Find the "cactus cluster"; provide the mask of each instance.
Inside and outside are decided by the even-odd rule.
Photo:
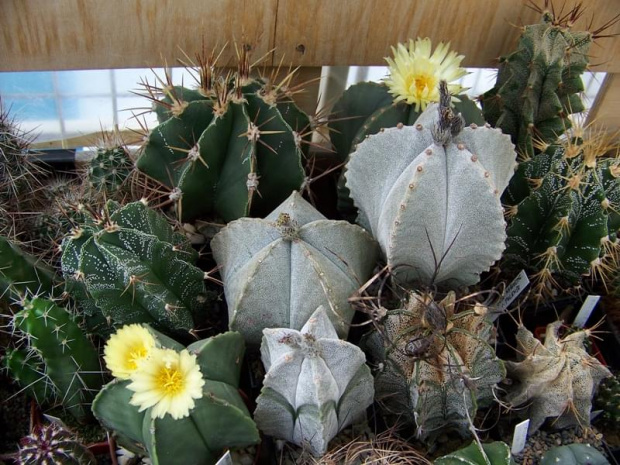
[[[616,262],[620,224],[620,161],[616,155],[606,156],[609,146],[601,134],[570,139],[560,143],[541,147],[543,151],[529,160],[522,162],[505,193],[503,200],[507,206],[510,223],[507,232],[505,263],[510,267],[524,267],[531,272],[538,300],[550,295],[556,289],[579,284],[583,274],[588,274],[604,282],[616,268]]]
[[[440,285],[451,288],[478,283],[480,274],[500,258],[504,249],[505,225],[500,198],[514,171],[516,154],[509,138],[496,129],[474,125],[464,128],[462,117],[454,114],[450,108],[450,98],[444,81],[442,89],[442,100],[439,105],[429,105],[413,126],[398,125],[370,137],[358,145],[346,167],[347,186],[359,211],[358,222],[372,233],[380,245],[394,278],[401,284]]]
[[[340,340],[324,308],[320,306],[311,316],[300,331],[283,328],[265,329],[261,349],[262,361],[267,371],[255,413],[255,419],[260,430],[269,435],[289,441],[305,448],[317,457],[325,454],[330,440],[345,427],[365,417],[366,408],[372,404],[374,393],[372,376],[365,362],[365,355],[358,346]]]
[[[94,216],[74,230],[63,242],[62,269],[66,282],[66,290],[81,302],[87,317],[100,313],[109,321],[116,326],[131,323],[148,323],[159,329],[176,334],[188,334],[205,315],[209,303],[204,281],[204,272],[194,265],[198,255],[183,235],[174,232],[164,217],[146,206],[145,202],[133,202],[122,207],[109,200],[100,216]]]
[[[176,419],[168,414],[161,416],[153,414],[153,407],[142,409],[129,402],[134,392],[128,388],[130,380],[117,379],[106,385],[97,396],[93,405],[93,412],[103,426],[115,432],[120,443],[145,452],[153,463],[163,465],[170,464],[214,465],[223,449],[234,447],[243,447],[260,442],[258,431],[238,391],[241,365],[245,349],[243,338],[238,333],[228,332],[211,338],[198,341],[186,348],[190,354],[195,355],[204,381],[201,397],[197,399],[188,416]],[[163,338],[153,331],[158,345],[177,351],[184,350],[183,346],[168,338]]]
[[[506,399],[514,407],[524,406],[523,412],[530,420],[529,432],[532,433],[539,429],[547,418],[552,418],[554,427],[561,428],[573,425],[586,426],[590,424],[590,415],[594,393],[602,379],[611,376],[611,372],[595,358],[589,355],[584,348],[584,341],[589,335],[589,331],[583,330],[560,337],[559,333],[562,323],[558,321],[548,325],[543,344],[532,333],[523,326],[519,327],[517,334],[517,346],[518,362],[505,362],[509,377],[516,381],[507,394]]]
[[[20,441],[19,451],[17,455],[17,463],[20,465],[96,465],[97,462],[93,454],[70,433],[66,430],[54,423],[37,426],[31,434]]]
[[[375,376],[376,398],[383,406],[386,413],[401,422],[416,425],[417,436],[426,441],[433,442],[439,434],[451,429],[466,437],[470,435],[470,425],[479,407],[485,407],[493,403],[495,386],[505,377],[505,369],[489,342],[493,325],[485,318],[488,309],[480,303],[470,304],[456,301],[454,292],[450,292],[442,301],[436,302],[431,294],[411,293],[405,308],[385,311],[379,324],[380,330],[374,331],[367,337],[365,344],[377,369]]]
[[[310,118],[293,103],[290,89],[291,73],[279,83],[274,82],[275,77],[251,78],[248,52],[244,47],[240,52],[238,69],[235,74],[218,75],[214,56],[199,58],[199,87],[195,90],[174,86],[169,82],[161,88],[146,86],[149,96],[155,103],[160,124],[149,133],[137,162],[137,168],[169,188],[180,220],[187,221],[212,213],[227,221],[250,215],[264,215],[281,203],[292,191],[301,187],[305,177],[303,165],[305,154],[304,142],[310,127]]]
[[[341,337],[346,337],[354,312],[348,299],[371,274],[377,254],[377,247],[371,236],[361,228],[344,221],[329,221],[297,193],[293,192],[287,199],[264,219],[242,218],[231,223],[215,236],[211,244],[215,260],[220,265],[229,312],[230,328],[242,332],[248,343],[259,345],[264,328],[284,327],[299,330],[320,304],[330,309],[329,316]]]
[[[592,32],[571,31],[572,23],[583,13],[578,5],[568,13],[554,16],[553,12],[545,11],[541,23],[523,27],[517,49],[509,55],[500,58],[498,77],[495,87],[480,97],[485,119],[494,126],[511,136],[520,154],[530,157],[536,153],[535,140],[552,143],[571,126],[569,115],[583,111],[584,107],[579,94],[584,90],[581,76],[588,66],[588,54],[593,38]]]
[[[14,350],[8,352],[5,362],[12,376],[23,388],[27,390],[41,403],[61,403],[77,420],[84,421],[90,417],[90,404],[103,383],[102,372],[97,351],[75,319],[68,311],[49,299],[37,298],[24,300],[22,310],[15,314],[12,323],[14,330],[20,337],[21,344]]]

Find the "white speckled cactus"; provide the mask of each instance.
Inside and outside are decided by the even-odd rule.
[[[261,348],[262,360],[267,372],[261,393],[257,400],[255,419],[257,426],[266,434],[283,439],[304,447],[318,457],[326,452],[329,441],[342,429],[364,417],[367,407],[371,405],[374,397],[373,379],[365,360],[365,355],[358,347],[339,338],[324,308],[319,306],[300,331],[281,328],[275,329],[265,329]]]
[[[379,251],[373,238],[361,228],[343,221],[329,221],[295,191],[280,206],[264,219],[242,218],[232,222],[215,236],[211,244],[215,260],[220,265],[229,312],[230,328],[243,334],[248,344],[260,344],[263,328],[284,327],[299,330],[318,306],[324,305],[339,335],[345,338],[354,312],[347,299],[370,276]]]
[[[510,137],[495,129],[473,125],[463,129],[463,119],[450,111],[450,97],[444,88],[440,105],[430,105],[413,126],[398,125],[371,136],[357,146],[346,168],[347,186],[359,211],[358,222],[371,231],[379,243],[396,280],[401,283],[429,285],[442,283],[448,287],[475,284],[479,279],[480,273],[486,271],[502,255],[506,234],[500,198],[514,171],[516,154]]]

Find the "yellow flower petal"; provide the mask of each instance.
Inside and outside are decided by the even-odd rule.
[[[384,80],[390,92],[394,97],[395,102],[404,101],[408,104],[415,105],[415,111],[424,110],[429,103],[439,101],[438,85],[440,80],[450,82],[458,79],[468,73],[464,69],[459,67],[464,56],[450,50],[450,44],[440,43],[433,53],[430,38],[418,38],[415,42],[410,39],[408,50],[403,43],[391,48],[394,58],[386,58],[389,67],[390,75]],[[457,94],[464,89],[458,84],[449,84],[450,93]]]
[[[140,369],[134,372],[131,377],[132,382],[127,387],[134,392],[129,403],[140,407],[140,412],[150,407],[152,417],[162,418],[168,413],[175,419],[186,417],[195,405],[195,399],[201,398],[203,394],[202,389],[205,383],[196,360],[196,356],[191,354],[186,350],[179,352],[169,349],[154,348],[151,352],[150,356],[141,364]]]
[[[142,361],[148,357],[150,352],[156,345],[156,341],[150,332],[144,327],[138,324],[134,324],[124,326],[111,336],[106,345],[104,351],[104,359],[113,376],[122,379],[129,379],[131,375],[138,367]]]

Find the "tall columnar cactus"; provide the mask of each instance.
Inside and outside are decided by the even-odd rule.
[[[91,452],[66,430],[51,422],[49,425],[39,426],[28,436],[21,440],[17,460],[18,465],[96,465],[97,461]]]
[[[25,252],[15,243],[4,237],[0,236],[0,299],[10,300],[18,300],[27,296],[40,295],[53,296],[55,287],[59,283],[54,271],[35,257]]]
[[[620,426],[620,374],[617,374],[613,377],[602,380],[595,398],[595,407],[603,411],[602,415],[603,419],[617,426]]]
[[[204,273],[194,265],[197,255],[185,237],[174,232],[164,217],[149,208],[142,202],[135,202],[122,207],[112,202],[108,202],[102,216],[92,218],[63,241],[62,269],[67,283],[67,291],[85,304],[84,312],[91,316],[99,311],[115,325],[134,323],[148,323],[159,329],[179,334],[186,333],[194,328],[194,324],[204,317],[208,299],[204,283]]]
[[[539,299],[560,287],[578,284],[582,275],[589,274],[604,281],[615,268],[615,256],[619,247],[617,235],[620,228],[620,161],[617,157],[605,158],[609,146],[601,135],[584,139],[576,138],[555,145],[543,146],[544,151],[521,164],[505,193],[503,200],[508,207],[509,221],[506,256],[508,266],[515,265],[531,270],[535,284],[535,289]]]
[[[32,392],[37,399],[41,397],[59,402],[74,416],[79,420],[86,420],[90,414],[90,404],[103,383],[102,371],[97,351],[70,313],[50,300],[39,298],[25,301],[23,309],[15,314],[12,325],[21,337],[23,351],[9,358],[8,366],[15,378],[27,389],[32,387]],[[38,369],[35,374],[33,368]]]
[[[579,95],[584,89],[581,76],[588,66],[588,55],[593,36],[591,32],[572,31],[571,27],[576,15],[580,16],[580,6],[560,17],[554,17],[553,13],[546,11],[540,24],[524,26],[516,51],[500,59],[499,71],[496,86],[481,97],[485,119],[511,136],[519,152],[526,156],[533,156],[535,151],[534,140],[552,143],[572,125],[568,115],[583,111],[584,107]]]
[[[372,404],[374,393],[373,380],[361,349],[340,339],[324,308],[319,306],[300,331],[282,328],[265,329],[261,349],[262,360],[267,371],[255,413],[255,419],[260,430],[269,435],[286,440],[308,449],[313,455],[320,456],[326,452],[330,440],[346,426],[364,418],[367,407]]]
[[[432,295],[412,293],[405,308],[387,311],[378,323],[381,330],[370,333],[365,342],[374,365],[378,367],[375,377],[376,398],[384,407],[386,413],[397,421],[416,425],[418,438],[432,443],[438,435],[450,430],[454,430],[465,437],[471,434],[470,424],[475,417],[478,408],[487,406],[492,403],[496,386],[505,376],[505,368],[489,344],[493,325],[485,318],[487,308],[479,303],[471,305],[455,301],[455,293],[451,292],[440,302],[435,302]]]
[[[478,282],[480,273],[488,269],[501,255],[504,249],[505,227],[500,197],[513,173],[516,155],[508,137],[499,130],[473,125],[462,130],[462,118],[450,111],[450,98],[444,85],[442,92],[443,99],[439,106],[430,105],[413,126],[397,126],[370,137],[358,145],[347,166],[346,178],[354,203],[359,209],[358,222],[372,233],[378,241],[396,280],[401,283],[440,284],[447,286],[469,285]]]
[[[589,425],[594,392],[602,379],[611,376],[610,371],[596,359],[588,354],[584,348],[584,340],[590,333],[586,330],[578,331],[561,338],[558,333],[562,323],[558,321],[547,326],[544,344],[535,338],[524,326],[519,327],[517,334],[517,352],[519,361],[506,363],[508,375],[517,382],[508,393],[506,399],[514,407],[525,406],[522,412],[530,418],[529,432],[534,432],[542,425],[546,418],[552,418],[554,427],[561,428],[577,424],[583,426]]]
[[[344,221],[328,220],[295,191],[283,203],[264,219],[243,218],[231,223],[215,236],[211,244],[215,260],[220,265],[229,312],[230,328],[241,332],[249,344],[260,344],[263,328],[286,327],[299,330],[319,305],[330,309],[329,316],[341,337],[346,337],[354,311],[348,301],[349,296],[362,285],[370,275],[375,264],[377,249],[372,237],[363,229]]]
[[[250,77],[249,59],[244,49],[239,60],[239,68],[234,76],[214,76],[214,60],[206,58],[199,68],[200,86],[196,91],[168,84],[159,90],[165,97],[160,101],[150,87],[151,97],[159,107],[157,112],[161,124],[150,132],[137,162],[138,169],[172,189],[170,197],[175,203],[179,220],[186,221],[214,212],[227,222],[250,214],[261,215],[266,214],[284,200],[291,191],[301,187],[305,174],[302,164],[304,156],[303,141],[310,127],[309,117],[293,103],[289,89],[290,74],[279,85],[268,78],[255,79]]]
[[[215,464],[223,449],[234,447],[244,447],[260,442],[258,431],[238,391],[240,372],[245,348],[243,338],[238,333],[228,332],[211,338],[199,341],[187,347],[189,353],[195,355],[204,381],[201,398],[195,400],[195,404],[187,416],[177,419],[168,414],[160,417],[153,414],[153,407],[141,410],[129,402],[134,392],[128,388],[130,380],[117,379],[105,386],[97,396],[93,405],[93,412],[103,426],[115,432],[121,443],[144,449],[153,464],[165,465],[169,464],[208,465]],[[157,343],[177,351],[183,348],[170,339],[162,340],[158,338]]]

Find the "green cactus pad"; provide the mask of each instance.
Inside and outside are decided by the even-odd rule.
[[[510,450],[507,444],[500,442],[486,443],[481,446],[476,442],[472,442],[469,446],[439,458],[434,461],[434,465],[510,465],[515,463],[512,458]]]
[[[540,462],[541,465],[555,465],[559,464],[566,465],[610,465],[610,463],[603,454],[589,444],[576,444],[578,443],[552,448],[543,455]]]

